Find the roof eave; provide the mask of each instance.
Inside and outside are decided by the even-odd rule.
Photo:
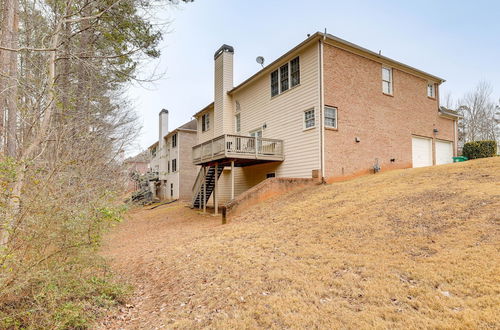
[[[292,54],[300,49],[304,48],[314,41],[320,39],[324,34],[317,32],[312,35],[299,44],[294,47],[290,50],[269,64],[241,83],[226,93],[230,95],[242,88],[246,85],[250,83],[255,79],[269,71],[273,66]]]
[[[193,115],[193,117],[195,117],[199,116],[199,115],[207,110],[208,110],[213,107],[214,107],[214,102],[211,103]]]
[[[419,73],[422,75],[427,76],[439,82],[440,84],[446,81],[445,79],[439,77],[426,72],[403,63],[382,55],[360,46],[352,43],[346,40],[342,39],[330,34],[319,33],[329,39],[339,43],[358,50],[376,57],[386,62],[395,64],[402,67],[406,68]]]

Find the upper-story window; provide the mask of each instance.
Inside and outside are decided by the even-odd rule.
[[[281,93],[289,89],[289,65],[288,63],[280,67],[280,91]]]
[[[151,151],[151,155],[153,158],[156,157],[157,152],[157,148],[156,146],[152,148]]]
[[[325,106],[324,110],[325,122],[325,127],[332,128],[337,128],[337,108],[328,106]]]
[[[176,172],[177,170],[177,161],[178,160],[174,159],[170,162],[172,162],[172,167],[171,165],[172,172]]]
[[[436,96],[436,88],[434,83],[428,83],[427,86],[427,96],[431,98],[435,98]]]
[[[271,73],[271,96],[274,96],[279,94],[279,83],[278,70],[276,70]]]
[[[393,85],[392,68],[382,67],[382,89],[383,93],[391,95],[393,94]]]
[[[172,136],[172,148],[175,148],[177,145],[177,133],[173,135]]]
[[[208,131],[210,127],[209,113],[206,114],[202,115],[202,132]]]
[[[290,62],[291,70],[291,74],[290,72],[291,78],[291,85],[292,87],[297,85],[300,84],[300,70],[299,57],[295,58]]]
[[[300,68],[299,57],[296,57],[289,62],[283,65],[278,69],[270,73],[271,87],[271,96],[275,96],[281,93],[286,91],[291,88],[300,84]]]
[[[304,112],[304,127],[305,129],[314,127],[315,125],[315,110],[313,109],[311,109]]]
[[[238,133],[240,133],[241,129],[241,122],[240,113],[237,113],[235,116],[235,131]]]

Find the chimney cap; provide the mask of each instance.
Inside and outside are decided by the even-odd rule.
[[[160,114],[164,113],[168,114],[170,112],[166,109],[162,109],[159,114],[162,115]]]
[[[224,44],[215,52],[214,56],[214,60],[224,52],[228,52],[233,54],[234,53],[234,49],[233,47],[226,44]]]

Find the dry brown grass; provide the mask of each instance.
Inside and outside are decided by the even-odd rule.
[[[500,327],[500,264],[499,259],[500,157],[430,168],[394,171],[325,186],[310,188],[265,202],[244,213],[229,225],[221,226],[218,218],[198,215],[193,211],[177,206],[159,208],[152,211],[139,211],[114,234],[105,252],[114,259],[115,269],[140,286],[139,293],[133,302],[134,306],[114,320],[108,320],[105,326],[147,328],[163,325],[168,328],[491,328]],[[139,236],[132,240],[126,240],[135,234]]]

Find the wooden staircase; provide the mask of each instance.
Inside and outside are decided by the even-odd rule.
[[[202,167],[199,172],[197,178],[193,187],[193,191],[192,208],[202,208],[208,201],[215,187],[216,178],[219,179],[224,168],[224,166],[219,165],[217,168],[217,172],[215,166]],[[206,196],[203,203],[203,194]]]

